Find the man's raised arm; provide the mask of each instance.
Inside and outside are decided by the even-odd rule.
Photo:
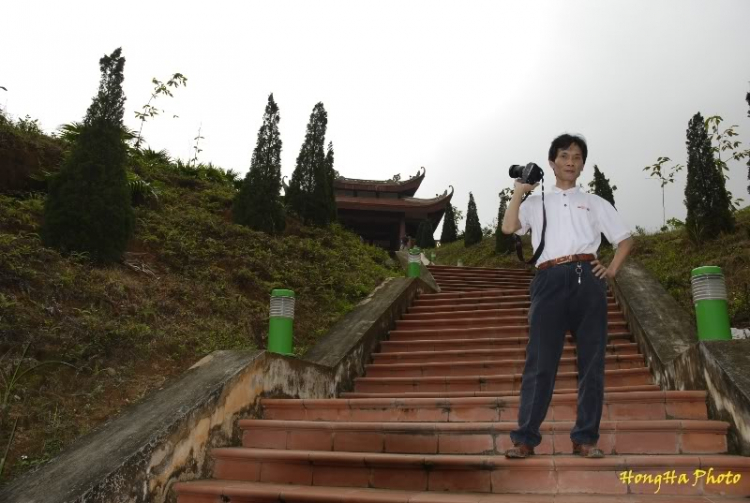
[[[504,234],[511,234],[522,228],[522,225],[519,219],[519,211],[524,195],[534,189],[539,184],[524,184],[517,180],[515,182],[513,195],[506,209],[502,224],[501,229]]]

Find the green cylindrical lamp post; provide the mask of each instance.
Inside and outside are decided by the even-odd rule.
[[[415,247],[409,250],[408,263],[407,276],[413,278],[420,277],[421,267],[421,251],[419,247]]]
[[[732,340],[727,305],[727,297],[724,276],[720,267],[714,266],[704,266],[693,269],[691,273],[691,280],[693,299],[696,315],[699,340]]]
[[[284,289],[274,289],[271,294],[268,342],[268,351],[287,355],[292,354],[293,340],[293,325],[294,317],[295,295],[292,290]]]

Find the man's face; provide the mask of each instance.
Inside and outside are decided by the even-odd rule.
[[[568,182],[575,182],[580,175],[584,167],[584,163],[581,149],[577,144],[573,143],[566,149],[558,149],[556,157],[554,161],[550,161],[550,165],[558,179]]]

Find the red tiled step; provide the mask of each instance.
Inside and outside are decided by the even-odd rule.
[[[453,272],[457,273],[468,272],[474,272],[490,274],[505,274],[523,276],[533,276],[533,273],[524,268],[501,268],[485,267],[463,266],[439,265],[429,265],[427,267],[429,271],[444,272]]]
[[[397,393],[413,391],[502,391],[519,390],[521,385],[521,374],[501,375],[488,375],[481,375],[424,377],[365,377],[355,378],[355,391],[364,392],[393,392]],[[605,370],[605,383],[609,386],[620,386],[646,384],[652,384],[652,377],[649,370],[645,368],[613,370]],[[554,388],[576,388],[578,372],[558,372]]]
[[[508,434],[517,427],[516,422],[475,422],[467,423],[431,422],[414,422],[410,423],[299,421],[275,420],[240,420],[239,425],[243,432],[242,446],[250,448],[420,454],[502,454],[513,445]],[[721,421],[691,420],[631,421],[601,421],[599,447],[608,454],[706,454],[727,452],[726,435],[729,424]],[[574,421],[545,422],[541,426],[542,442],[535,450],[537,454],[572,454],[572,446],[569,435],[574,426]]]
[[[480,309],[451,311],[451,310],[420,313],[405,313],[402,318],[404,320],[420,320],[466,318],[466,319],[489,318],[510,318],[514,319],[518,317],[528,320],[529,307],[515,307],[516,308]],[[608,309],[608,318],[610,321],[619,320],[624,320],[624,316],[621,309],[615,306]]]
[[[506,307],[526,307],[530,306],[530,297],[527,292],[526,294],[500,297],[494,297],[490,296],[471,299],[430,299],[423,295],[416,299],[408,311],[411,312],[419,312],[431,309],[450,309],[454,308],[458,310],[483,309],[487,307],[495,306],[499,308]],[[608,301],[608,307],[619,306],[614,299],[610,298]]]
[[[528,273],[524,274],[520,274],[516,272],[500,271],[501,270],[489,271],[464,270],[444,271],[446,270],[433,269],[428,267],[428,269],[434,277],[449,278],[468,278],[472,277],[483,278],[495,278],[500,277],[518,280],[532,280],[535,275]]]
[[[464,329],[465,335],[475,335],[477,338],[468,338],[438,337],[424,338],[426,335],[419,334],[415,340],[396,340],[384,341],[380,343],[381,352],[436,351],[466,349],[492,349],[518,347],[525,348],[528,342],[528,336],[515,336],[511,335],[491,337],[492,332],[480,338],[481,333],[468,331],[472,329]],[[630,343],[632,338],[630,332],[618,331],[608,333],[608,344]],[[572,336],[567,335],[565,344],[572,347],[573,343]],[[445,335],[451,332],[441,331],[439,335]],[[403,338],[399,332],[399,339]]]
[[[520,300],[509,302],[499,302],[495,301],[482,304],[477,303],[465,304],[452,303],[447,305],[437,305],[413,306],[408,309],[407,314],[412,316],[419,315],[423,316],[430,315],[436,316],[450,313],[454,313],[463,311],[469,314],[494,310],[508,310],[513,309],[518,310],[522,310],[521,314],[527,313],[530,306],[530,300]],[[615,314],[621,314],[623,310],[615,303],[608,303],[608,313]]]
[[[522,373],[525,365],[525,359],[478,359],[471,361],[461,361],[371,364],[365,365],[366,376],[371,378],[378,377],[424,377],[480,375],[504,375],[518,373]],[[605,359],[605,366],[607,370],[641,368],[645,367],[643,355],[630,355],[626,356],[608,355]],[[575,372],[577,368],[577,361],[575,357],[565,357],[560,360],[558,372]]]
[[[426,491],[410,491],[364,488],[351,488],[324,486],[307,486],[220,480],[185,482],[176,483],[174,487],[179,497],[179,503],[218,503],[222,502],[241,503],[275,502],[296,503],[507,503],[716,503],[715,497],[676,495],[647,495],[637,494],[621,495],[581,494],[533,495],[430,492]],[[746,499],[738,497],[722,497],[720,503],[747,503]]]
[[[529,288],[519,288],[486,290],[475,292],[467,292],[435,293],[423,294],[416,298],[416,302],[433,302],[441,300],[461,300],[491,297],[497,299],[502,299],[508,297],[529,296]]]
[[[584,459],[577,456],[551,456],[539,455],[523,460],[509,460],[501,456],[473,455],[422,455],[235,448],[217,448],[210,453],[215,460],[214,476],[219,479],[291,484],[360,487],[420,491],[450,491],[551,494],[596,492],[600,494],[653,493],[656,487],[643,483],[622,483],[619,473],[631,471],[636,474],[670,472],[692,475],[696,469],[713,470],[716,474],[730,472],[741,475],[737,484],[704,484],[704,477],[694,486],[689,479],[684,485],[660,484],[660,494],[716,494],[720,492],[735,496],[750,495],[750,457],[723,455],[639,455],[611,456],[600,459]]]
[[[271,399],[265,398],[261,400],[265,419],[312,420],[425,422],[432,421],[463,422],[468,421],[517,421],[520,398],[516,395],[501,397],[430,397],[418,398],[396,397],[322,399]],[[706,391],[661,391],[654,384],[651,391],[605,392],[602,420],[644,420],[689,419],[703,420],[707,418]],[[570,421],[576,418],[577,395],[573,393],[558,393],[553,396],[547,415],[548,421]]]
[[[534,278],[531,276],[527,276],[523,277],[518,275],[496,274],[491,275],[483,274],[477,274],[473,273],[458,275],[452,275],[441,273],[433,274],[433,278],[439,283],[447,281],[472,283],[470,282],[490,282],[501,281],[519,285],[528,285]]]
[[[450,280],[441,279],[436,280],[442,291],[444,289],[451,288],[463,291],[468,291],[478,289],[508,289],[513,288],[528,287],[530,282],[502,279],[498,279]]]
[[[519,392],[516,390],[500,391],[461,391],[439,392],[403,392],[399,393],[387,392],[343,392],[339,395],[343,398],[382,398],[386,397],[413,398],[426,398],[445,397],[449,398],[462,397],[503,397],[518,396]],[[647,391],[660,391],[658,384],[644,384],[642,385],[634,385],[614,387],[610,386],[605,386],[605,392],[624,392]],[[577,393],[577,388],[555,388],[552,393],[561,394],[573,394]]]
[[[497,338],[507,338],[528,336],[529,325],[497,325],[495,326],[467,327],[451,327],[405,328],[390,330],[389,335],[389,341],[383,342],[402,341],[431,340],[443,341],[452,339]],[[625,335],[629,338],[630,334],[623,325],[608,327],[608,334],[611,336],[616,334]],[[572,335],[568,332],[568,340],[572,341]]]
[[[501,349],[456,350],[440,351],[424,351],[377,353],[373,353],[373,363],[377,364],[396,363],[432,363],[454,361],[471,361],[501,359],[525,359],[526,354],[525,347],[514,347]],[[636,343],[623,343],[621,344],[609,344],[606,349],[607,355],[635,355],[641,357],[638,353],[638,347]],[[563,348],[563,358],[576,356],[576,346],[570,345]]]
[[[499,304],[522,302],[530,303],[530,296],[528,291],[519,291],[518,293],[507,295],[492,295],[491,293],[483,296],[479,296],[471,298],[459,297],[436,298],[431,294],[422,294],[415,299],[412,305],[413,308],[429,306],[439,306],[462,305],[469,306],[478,305],[482,305],[490,303],[501,303]]]
[[[493,316],[484,318],[471,317],[463,318],[433,318],[422,320],[413,320],[405,319],[397,320],[395,324],[397,329],[418,329],[452,327],[469,327],[473,328],[480,327],[503,326],[528,326],[528,316]],[[608,327],[611,329],[622,329],[627,327],[626,322],[622,320],[618,321],[608,320]]]

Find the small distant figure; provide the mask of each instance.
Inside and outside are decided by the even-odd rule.
[[[409,241],[409,239],[408,235],[405,235],[401,237],[400,244],[400,250],[402,251],[406,249],[408,245]]]

